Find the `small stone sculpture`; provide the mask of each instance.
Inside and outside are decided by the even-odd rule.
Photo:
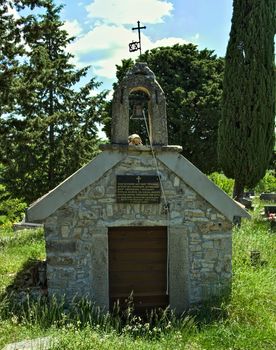
[[[129,136],[128,139],[128,144],[131,145],[142,145],[142,141],[139,135],[137,134],[133,134]]]

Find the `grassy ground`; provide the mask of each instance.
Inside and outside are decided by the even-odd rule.
[[[27,262],[44,257],[44,244],[42,231],[27,231],[14,233],[10,230],[0,230],[0,291],[2,295],[0,302],[0,348],[8,343],[52,334],[58,343],[53,344],[53,349],[76,349],[80,350],[97,349],[170,349],[203,350],[216,349],[247,350],[276,349],[276,300],[275,269],[276,264],[275,243],[276,233],[272,233],[267,222],[263,222],[258,214],[254,214],[254,220],[243,222],[241,228],[234,230],[233,249],[233,285],[231,298],[215,306],[206,306],[193,315],[187,315],[180,320],[169,314],[146,323],[130,315],[124,325],[116,318],[99,316],[97,312],[91,305],[77,304],[73,312],[64,314],[62,307],[54,302],[48,306],[43,300],[35,301],[26,301],[24,306],[20,307],[8,297],[3,296],[8,285],[12,284],[18,273],[25,268]],[[261,252],[261,264],[255,267],[251,266],[250,253],[253,249]]]

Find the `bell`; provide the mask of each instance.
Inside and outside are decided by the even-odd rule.
[[[130,117],[130,119],[135,120],[143,120],[144,118],[144,108],[143,104],[139,103],[137,103],[133,105],[133,109],[132,114]]]
[[[145,92],[141,91],[134,91],[136,92],[130,94],[129,98],[130,106],[132,106],[132,113],[130,117],[130,119],[135,120],[144,120],[145,112],[147,104],[149,100],[149,98]]]

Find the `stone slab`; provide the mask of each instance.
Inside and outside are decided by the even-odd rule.
[[[276,202],[276,193],[261,193],[260,195],[260,199],[266,201],[271,201]]]
[[[182,146],[176,145],[169,145],[165,146],[157,145],[153,145],[152,147],[148,145],[138,145],[118,144],[103,144],[98,147],[103,151],[109,150],[114,151],[119,151],[131,153],[132,152],[147,152],[151,153],[153,151],[152,150],[156,152],[164,152],[162,151],[171,152],[175,152],[179,153],[183,150]]]
[[[64,204],[75,196],[81,191],[96,181],[107,171],[113,167],[127,155],[119,152],[104,152],[100,154],[89,163],[80,169],[51,191],[32,204],[26,211],[26,222],[41,222],[53,213]]]
[[[63,253],[67,252],[72,253],[76,251],[76,242],[74,241],[46,241],[46,246],[47,250],[51,250],[53,252],[58,252]]]
[[[234,216],[238,216],[247,218],[251,218],[250,214],[248,213],[238,204],[223,191],[218,187],[211,181],[197,168],[184,157],[180,154],[168,153],[164,153],[160,154],[157,154],[157,158],[170,169],[178,176],[187,184],[191,187],[201,196],[232,222],[234,217]]]
[[[168,245],[169,243],[169,289],[170,307],[180,314],[188,308],[189,304],[189,271],[188,248],[188,244],[187,235],[177,229],[171,228],[168,233],[169,237]]]
[[[91,256],[92,260],[92,298],[96,301],[97,305],[104,309],[109,310],[109,296],[108,263],[108,229],[106,228],[104,234],[97,234],[93,235],[92,240],[92,252]]]
[[[24,230],[29,229],[35,229],[43,227],[43,224],[33,223],[15,223],[13,226],[13,230],[16,231]]]
[[[19,342],[6,345],[2,350],[45,350],[50,349],[54,342],[53,338],[49,337],[45,337],[41,338],[38,338],[30,340],[26,340]]]

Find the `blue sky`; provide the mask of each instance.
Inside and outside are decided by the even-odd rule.
[[[128,53],[128,43],[137,39],[137,33],[130,30],[140,20],[142,25],[146,25],[147,29],[142,32],[142,51],[148,50],[154,47],[192,42],[202,49],[207,48],[214,51],[218,56],[224,56],[229,36],[232,12],[232,0],[83,0],[75,1],[57,0],[56,3],[66,5],[62,11],[62,18],[65,22],[64,26],[72,36],[76,36],[76,40],[69,47],[70,52],[75,55],[74,62],[80,67],[91,64],[90,77],[96,76],[98,80],[103,82],[102,88],[110,89],[115,79],[116,64],[120,64],[121,59],[131,57],[136,59],[137,53]]]

